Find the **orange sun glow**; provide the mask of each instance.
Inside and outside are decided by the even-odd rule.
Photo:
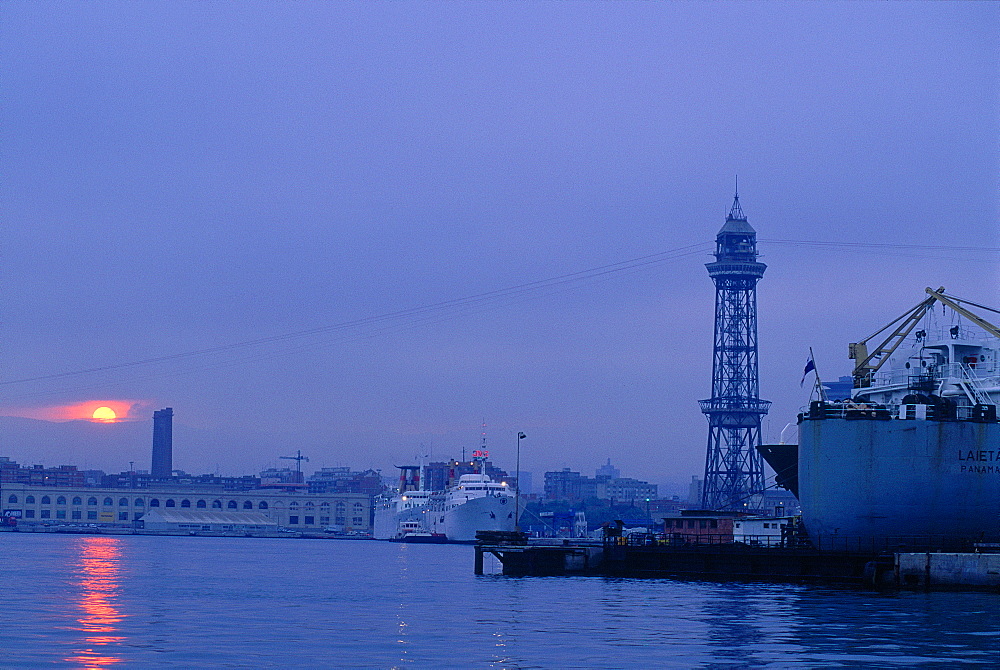
[[[112,422],[117,418],[117,414],[112,408],[105,406],[101,406],[94,410],[92,417],[95,421]]]

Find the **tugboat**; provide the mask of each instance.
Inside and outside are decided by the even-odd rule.
[[[396,536],[390,539],[390,541],[406,543],[434,543],[438,544],[447,542],[445,535],[428,532],[421,521],[404,521],[399,524],[399,529]]]

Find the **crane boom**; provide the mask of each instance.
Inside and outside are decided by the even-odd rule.
[[[874,374],[879,370],[936,301],[949,307],[995,337],[1000,338],[1000,328],[973,313],[959,304],[965,302],[971,304],[976,304],[957,298],[944,295],[944,287],[940,287],[936,290],[927,287],[925,291],[929,297],[868,337],[858,342],[849,344],[849,358],[856,361],[853,375],[855,388],[865,388],[871,386]],[[896,328],[870,353],[867,346],[868,342],[896,324]]]
[[[1000,329],[996,326],[961,306],[959,302],[970,302],[955,298],[943,295],[943,289],[933,290],[928,287],[924,290],[933,298],[947,305],[960,314],[968,319],[981,328],[995,337],[1000,338]]]

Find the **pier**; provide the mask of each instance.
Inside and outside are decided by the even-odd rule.
[[[602,541],[529,539],[522,533],[481,533],[475,548],[475,574],[483,575],[485,554],[493,555],[501,562],[503,575],[515,577],[546,576],[602,576],[609,577],[822,584],[878,589],[969,590],[1000,591],[1000,547],[989,545],[971,545],[969,551],[956,552],[876,549],[863,547],[823,549],[806,545],[788,546],[757,546],[736,542],[703,543],[675,542],[669,536],[648,534],[606,538]]]

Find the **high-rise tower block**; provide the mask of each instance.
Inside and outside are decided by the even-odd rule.
[[[170,407],[153,412],[153,441],[151,467],[151,474],[152,478],[165,479],[171,477],[172,471],[172,421],[173,411]]]
[[[709,428],[702,507],[711,510],[754,510],[760,506],[760,495],[764,489],[763,460],[756,448],[761,442],[761,419],[768,411],[770,402],[759,399],[758,372],[756,285],[767,266],[757,261],[756,234],[740,207],[737,193],[725,223],[717,235],[716,260],[705,265],[716,286],[712,392],[711,399],[700,401],[701,410],[708,418]]]

